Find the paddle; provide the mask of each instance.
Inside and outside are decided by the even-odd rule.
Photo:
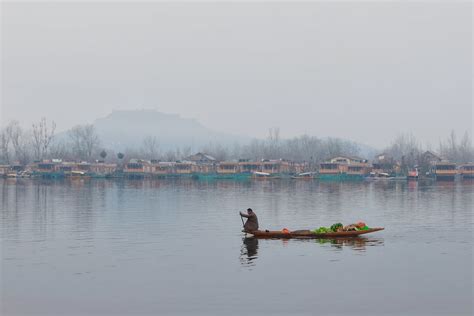
[[[255,235],[245,232],[245,226],[244,221],[242,215],[240,215],[241,219],[245,234],[246,237],[252,237]]]

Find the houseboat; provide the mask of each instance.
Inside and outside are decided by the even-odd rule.
[[[363,180],[370,172],[370,168],[367,162],[362,162],[360,163],[352,163],[348,165],[347,164],[346,178],[350,180]]]
[[[341,180],[345,178],[345,174],[344,170],[345,165],[341,164],[337,162],[324,162],[326,163],[321,163],[320,166],[318,174],[318,179],[323,180]]]
[[[45,161],[41,162],[36,162],[32,167],[32,174],[34,177],[51,178],[62,178],[66,175],[60,170],[59,169],[60,163]]]
[[[263,173],[267,173],[271,175],[271,177],[282,177],[285,175],[289,175],[290,173],[290,165],[287,161],[281,160],[263,160],[261,166],[261,172]]]
[[[132,159],[131,159],[129,163],[126,164],[123,171],[124,175],[126,178],[135,179],[141,179],[145,177],[150,173],[146,173],[146,166],[150,164],[150,162],[144,160]]]
[[[94,163],[90,165],[89,173],[91,177],[98,178],[102,178],[113,177],[115,174],[117,170],[117,165],[115,164],[101,162],[97,163]]]
[[[67,177],[72,175],[72,172],[75,171],[76,164],[74,163],[63,163],[57,166],[57,170],[63,174],[63,175]]]
[[[465,179],[474,179],[474,163],[468,163],[470,164],[465,164],[460,166],[460,173],[462,178]]]
[[[261,167],[262,163],[260,162],[251,161],[245,160],[246,161],[241,160],[240,162],[239,160],[239,168],[241,173],[246,173],[250,175],[254,173],[255,172],[261,171]]]
[[[431,172],[435,179],[436,180],[443,180],[452,181],[454,180],[457,173],[456,167],[456,163],[444,162],[439,162],[434,164],[432,168],[432,172]]]
[[[10,169],[11,170],[9,165],[0,165],[0,177],[8,177],[6,176],[10,173]]]
[[[357,157],[351,157],[339,156],[333,158],[326,162],[320,164],[320,166],[318,178],[322,180],[363,180],[365,176],[369,175],[370,169],[367,160]]]
[[[176,162],[168,162],[152,161],[152,163],[150,164],[145,165],[145,172],[149,174],[151,174],[152,177],[157,178],[164,178],[172,176],[175,172],[174,173],[175,167]]]
[[[218,179],[240,179],[242,180],[249,179],[251,174],[247,172],[241,172],[241,167],[238,162],[222,162],[217,165],[217,168],[215,178]]]

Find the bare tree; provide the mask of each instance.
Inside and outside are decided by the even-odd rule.
[[[177,159],[176,153],[174,151],[170,150],[166,152],[163,157],[165,159],[163,160],[170,161],[176,161]]]
[[[416,138],[411,134],[399,134],[395,139],[390,147],[385,150],[393,159],[400,161],[402,169],[406,171],[407,169],[412,167],[420,163],[420,157],[422,148],[420,144]]]
[[[8,130],[8,125],[7,127],[1,130],[0,133],[0,150],[1,152],[0,161],[4,163],[10,163],[9,147],[10,141],[10,134]]]
[[[82,134],[87,156],[89,160],[90,159],[96,149],[100,144],[100,140],[95,130],[95,127],[91,124],[88,125],[84,125],[83,128],[83,134]]]
[[[42,118],[39,123],[32,124],[33,140],[33,146],[35,157],[38,159],[43,159],[48,152],[49,146],[54,136],[56,125],[53,120],[49,129],[47,122],[45,118]]]
[[[272,159],[276,159],[281,158],[281,148],[280,135],[280,131],[279,127],[269,128],[269,132],[266,144],[266,146],[264,146],[264,152],[265,158]]]
[[[68,132],[69,136],[73,150],[76,155],[82,159],[90,160],[97,148],[100,144],[100,140],[95,130],[95,127],[91,124],[86,125],[80,125],[73,128]]]
[[[157,159],[159,155],[159,142],[156,136],[148,136],[144,138],[141,151],[144,158],[149,159]]]
[[[67,144],[63,141],[54,141],[51,145],[49,151],[50,157],[59,158],[61,159],[72,158],[72,154],[68,149],[68,148]]]
[[[184,158],[189,157],[191,154],[191,147],[187,146],[185,147],[183,147],[181,151],[183,159]]]
[[[85,151],[83,147],[82,136],[82,127],[80,126],[76,126],[74,127],[68,131],[68,135],[70,140],[70,145],[72,150],[72,154],[77,157],[81,158],[81,159],[85,157]]]
[[[451,161],[461,163],[472,162],[474,159],[474,149],[468,132],[466,131],[458,145],[456,135],[453,130],[450,135],[445,142],[440,142],[440,146],[439,150],[442,156],[447,159]]]
[[[229,152],[227,148],[220,144],[216,143],[210,143],[206,146],[202,147],[200,151],[208,154],[217,159],[215,160],[222,161],[227,160],[229,157]]]
[[[459,145],[459,162],[465,163],[470,162],[474,162],[474,150],[471,138],[470,137],[468,132],[466,131]]]
[[[8,138],[9,142],[13,148],[14,155],[8,155],[9,160],[15,160],[22,164],[27,164],[30,159],[30,149],[31,141],[30,143],[31,136],[29,132],[25,132],[21,127],[17,121],[11,121],[4,130],[8,134],[4,137]]]

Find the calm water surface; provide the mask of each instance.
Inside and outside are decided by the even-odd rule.
[[[0,180],[1,242],[1,314],[68,315],[142,314],[165,315],[185,314],[200,315],[297,315],[473,315],[473,182],[413,183],[401,182],[353,183],[290,181],[235,182],[229,181],[204,182],[192,181],[110,181],[106,180],[74,181]],[[260,240],[243,238],[238,211],[251,207],[257,212],[262,229],[310,229],[339,222],[348,223],[363,220],[370,226],[384,226],[387,230],[351,240],[330,241],[324,240]]]

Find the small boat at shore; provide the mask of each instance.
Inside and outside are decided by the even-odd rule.
[[[252,177],[254,179],[259,179],[263,180],[268,179],[279,179],[280,177],[279,175],[275,174],[273,174],[265,172],[260,172],[256,171],[258,172],[253,172]]]
[[[314,179],[314,178],[316,174],[315,172],[303,172],[305,173],[300,173],[291,177],[293,179],[299,179],[310,180]]]
[[[263,231],[259,230],[248,233],[246,234],[258,238],[276,238],[280,239],[299,238],[339,238],[356,237],[361,235],[383,230],[385,228],[380,227],[378,228],[371,228],[366,230],[346,231],[334,232],[318,233],[308,230],[299,230],[286,232],[282,231],[271,231],[267,230]]]

